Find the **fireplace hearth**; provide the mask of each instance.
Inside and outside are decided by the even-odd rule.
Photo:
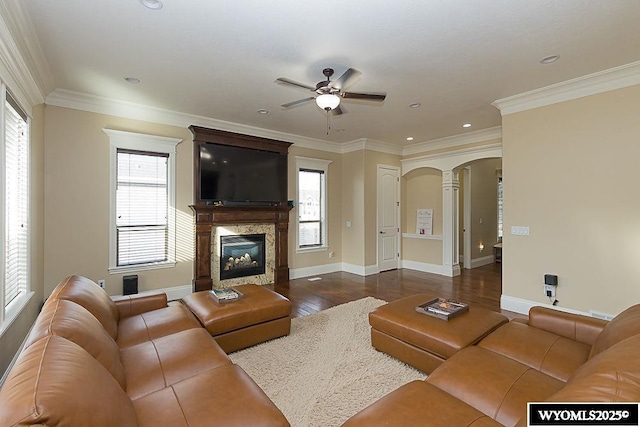
[[[251,234],[249,235],[226,235],[220,236],[220,280],[264,274],[265,272],[265,234]]]

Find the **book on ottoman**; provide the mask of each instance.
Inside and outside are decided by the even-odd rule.
[[[239,299],[243,296],[240,292],[233,288],[225,288],[221,289],[212,289],[211,294],[216,302],[221,303],[231,302]]]
[[[425,314],[445,320],[448,320],[456,316],[468,311],[468,305],[466,304],[448,299],[440,298],[436,298],[416,307],[416,311]]]

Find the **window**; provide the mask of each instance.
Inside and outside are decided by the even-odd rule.
[[[134,152],[117,149],[116,205],[116,243],[117,251],[116,266],[122,266],[169,261],[168,244],[168,153]]]
[[[109,269],[111,273],[170,267],[175,266],[175,161],[176,145],[182,140],[104,129],[110,138],[111,160],[111,195],[110,262]]]
[[[328,165],[332,162],[325,160],[296,157],[298,213],[297,234],[297,251],[322,250],[327,249],[327,224],[326,215],[327,207],[326,186]]]
[[[0,143],[0,163],[2,171],[2,185],[0,189],[0,222],[2,226],[0,233],[3,243],[1,248],[0,283],[2,291],[0,298],[2,309],[0,313],[0,323],[4,328],[6,321],[18,314],[22,302],[28,301],[29,290],[29,236],[29,157],[30,153],[29,120],[26,114],[2,85],[4,102],[0,109],[0,113],[3,117],[2,136]]]

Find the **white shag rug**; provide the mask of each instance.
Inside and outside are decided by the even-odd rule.
[[[386,302],[368,297],[303,317],[292,319],[290,335],[230,354],[231,360],[246,371],[283,413],[293,427],[330,426],[339,426],[350,417],[393,390],[415,379],[425,379],[425,374],[383,353],[377,351],[371,346],[368,313]]]

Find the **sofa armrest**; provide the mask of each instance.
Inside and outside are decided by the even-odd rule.
[[[117,296],[111,297],[119,309],[120,319],[129,317],[150,311],[167,307],[167,295],[164,293],[159,293],[155,294],[136,295],[128,296]]]
[[[582,315],[569,313],[543,307],[536,306],[531,308],[529,312],[529,326],[537,328],[573,340],[592,346],[595,342],[599,334],[608,322],[604,320]]]

